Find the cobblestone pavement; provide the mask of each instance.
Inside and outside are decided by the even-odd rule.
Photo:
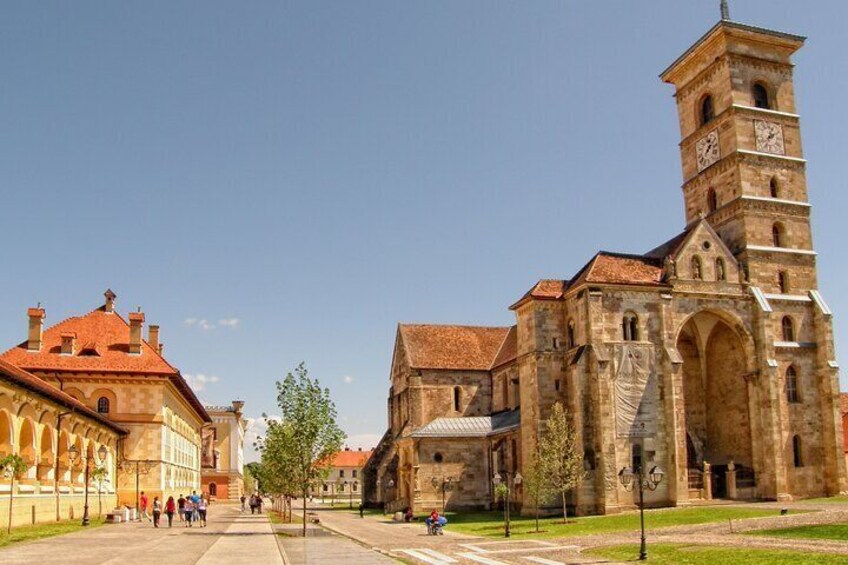
[[[454,533],[448,528],[445,535],[440,537],[427,536],[421,524],[396,523],[387,517],[369,516],[363,519],[350,512],[314,509],[323,526],[357,540],[376,553],[381,552],[417,565],[476,564],[490,565],[525,564],[557,565],[610,562],[582,555],[583,550],[595,547],[639,543],[639,531],[544,540],[498,540]],[[743,507],[773,508],[776,516],[696,525],[671,527],[649,531],[649,543],[678,543],[717,546],[790,550],[848,555],[848,541],[790,539],[748,535],[745,533],[757,530],[829,523],[848,523],[848,504],[823,503],[813,504],[800,502],[791,504],[763,503]],[[809,512],[804,514],[778,515],[781,508]]]
[[[155,529],[149,523],[109,524],[97,528],[31,542],[15,544],[0,550],[0,562],[4,565],[33,564],[56,565],[69,563],[123,565],[127,564],[184,565],[199,563],[203,565],[231,564],[240,562],[273,565],[282,564],[282,559],[266,515],[254,516],[240,514],[234,505],[216,504],[210,507],[208,528],[186,528],[177,520],[172,528],[162,527]]]

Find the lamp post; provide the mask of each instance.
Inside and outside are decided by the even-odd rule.
[[[91,466],[94,462],[91,457],[86,457],[84,461],[84,511],[82,521],[82,526],[87,526],[90,524],[89,509],[89,487]],[[73,464],[81,455],[74,444],[68,450],[69,461]],[[97,463],[104,461],[108,453],[107,448],[102,445],[97,452],[98,459]]]
[[[387,497],[388,489],[393,488],[395,483],[391,478],[387,483],[383,483],[379,477],[377,480],[378,491],[381,487],[382,484],[386,487],[382,489],[383,499],[383,511],[385,516],[387,509],[387,502],[388,504]]]
[[[631,491],[635,488],[638,488],[639,494],[640,519],[641,529],[641,542],[639,560],[647,560],[647,555],[644,516],[644,489],[648,489],[654,491],[662,481],[664,474],[659,466],[654,466],[646,476],[641,465],[636,467],[635,472],[629,467],[622,468],[619,474],[619,480],[627,492]]]
[[[506,478],[502,478],[500,474],[496,473],[493,478],[493,483],[497,489],[500,484],[504,484],[506,488],[505,507],[505,537],[509,538],[511,534],[510,529],[510,505],[512,488],[519,486],[522,482],[523,478],[520,473],[516,473],[511,482],[509,478],[509,472],[504,472]]]
[[[153,460],[140,460],[122,459],[118,464],[119,469],[126,472],[134,468],[135,476],[136,506],[135,504],[137,520],[142,520],[138,513],[139,507],[139,480],[140,474],[147,474],[150,470],[157,462]]]
[[[441,486],[442,496],[442,512],[444,513],[446,509],[446,492],[452,491],[454,487],[453,478],[451,477],[443,477],[441,480],[434,476],[431,479],[431,484],[435,490]]]

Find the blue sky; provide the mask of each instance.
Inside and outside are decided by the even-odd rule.
[[[649,2],[408,2],[332,2],[3,2],[0,6],[0,183],[3,193],[3,282],[0,300],[0,343],[12,345],[25,339],[27,306],[44,303],[50,324],[100,305],[105,288],[115,289],[122,313],[141,305],[149,322],[160,324],[168,358],[195,382],[203,400],[220,404],[241,397],[250,416],[274,411],[274,382],[302,360],[331,389],[352,444],[369,446],[384,430],[391,349],[397,321],[507,325],[514,321],[507,307],[540,277],[569,277],[599,249],[641,253],[683,229],[679,135],[671,89],[656,76],[719,18],[718,0]],[[733,0],[733,19],[810,36],[796,60],[796,97],[802,123],[821,289],[836,314],[837,346],[845,359],[848,261],[843,216],[848,201],[844,170],[848,116],[843,108],[848,73],[844,34],[848,3],[831,1],[803,5],[791,0]]]

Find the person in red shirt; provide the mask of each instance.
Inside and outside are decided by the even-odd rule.
[[[166,501],[165,510],[166,515],[168,519],[168,524],[169,528],[172,527],[173,519],[174,515],[176,511],[176,503],[173,496],[169,496],[168,500]]]
[[[147,496],[142,490],[140,498],[140,511],[139,520],[144,519],[150,522],[151,518],[149,514],[148,515],[148,510],[149,500]]]

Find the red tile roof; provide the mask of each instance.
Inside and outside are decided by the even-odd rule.
[[[515,309],[530,299],[547,300],[558,300],[562,298],[568,287],[568,281],[559,279],[541,279],[516,302],[509,309]]]
[[[106,313],[102,307],[82,316],[72,317],[44,330],[41,351],[28,351],[26,341],[3,353],[0,358],[25,370],[126,373],[141,374],[173,375],[179,372],[143,340],[141,355],[129,355],[129,324],[117,313]],[[61,355],[62,334],[75,334],[78,341],[77,351],[72,355]]]
[[[37,377],[5,361],[0,360],[0,379],[5,380],[32,391],[53,401],[64,407],[72,410],[105,425],[123,435],[128,433],[126,429],[93,410],[71,396]]]
[[[399,334],[404,343],[410,366],[417,369],[470,370],[488,371],[492,364],[510,328],[506,327],[487,327],[471,326],[399,324]]]
[[[494,369],[514,361],[517,357],[517,326],[512,326],[509,330],[503,341],[494,361],[491,368]]]
[[[363,467],[372,454],[373,450],[364,451],[344,450],[338,452],[333,456],[331,466],[335,468],[342,467],[350,467],[359,468]]]
[[[38,371],[88,373],[110,373],[163,376],[168,378],[204,421],[211,422],[211,418],[177,369],[168,363],[159,353],[142,339],[142,354],[132,356],[129,352],[129,324],[116,312],[109,313],[102,307],[82,316],[68,318],[43,331],[41,351],[28,351],[26,341],[0,355],[0,359],[27,371]],[[62,334],[74,333],[80,345],[73,355],[61,355]]]
[[[662,285],[663,270],[662,259],[637,255],[620,254],[601,251],[581,270],[569,286],[572,287],[586,283],[645,285]]]

